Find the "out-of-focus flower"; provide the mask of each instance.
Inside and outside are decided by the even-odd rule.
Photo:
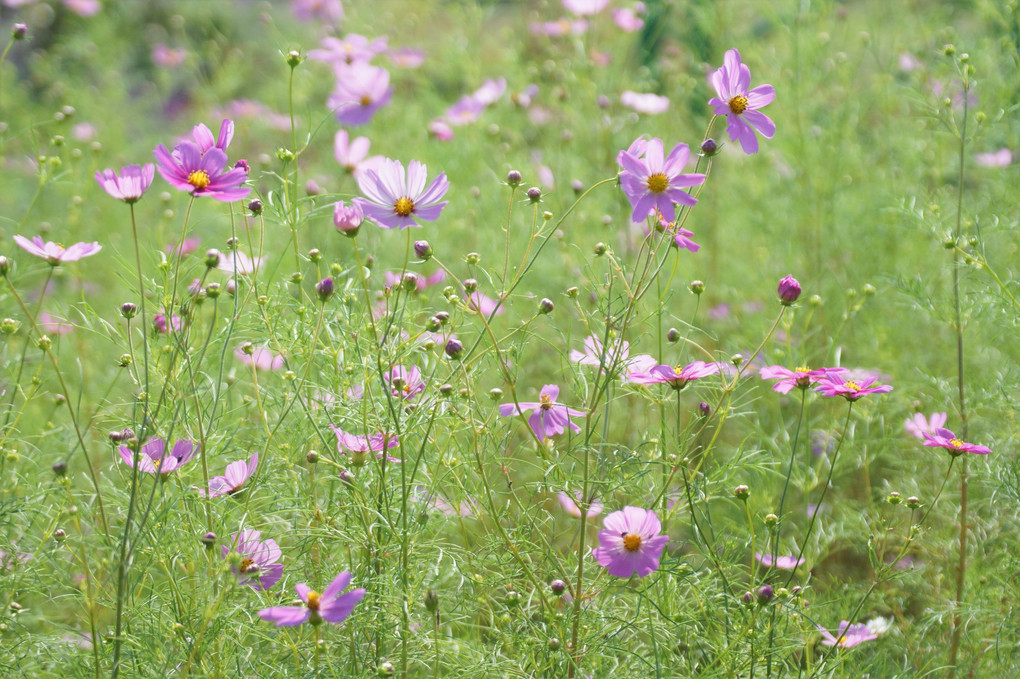
[[[796,557],[791,555],[787,556],[777,556],[774,565],[773,563],[772,554],[756,552],[754,558],[767,567],[773,567],[786,570],[792,570],[805,562],[805,559]]]
[[[1007,167],[1013,162],[1013,155],[1010,149],[1004,147],[997,151],[985,153],[978,153],[974,154],[974,160],[979,166],[995,168]]]
[[[179,331],[183,325],[180,316],[171,313],[169,325],[168,318],[165,309],[161,309],[159,313],[154,314],[153,319],[153,325],[157,332],[161,334],[168,334],[171,329],[175,332]]]
[[[644,21],[630,8],[617,8],[612,11],[613,20],[620,29],[626,32],[632,32],[640,30],[644,25]]]
[[[77,261],[83,258],[97,253],[103,248],[97,242],[89,243],[79,242],[66,248],[51,241],[44,242],[40,236],[35,236],[30,240],[20,235],[14,235],[13,239],[18,245],[31,254],[44,259],[53,267],[62,263]]]
[[[571,493],[561,492],[557,494],[558,500],[563,510],[573,517],[577,518],[581,518],[581,510],[578,503],[581,494],[578,490]],[[590,500],[587,515],[588,519],[602,514],[604,509],[604,505],[602,501],[594,497]]]
[[[445,173],[440,173],[426,189],[427,166],[415,160],[409,161],[407,172],[399,161],[383,158],[375,168],[366,170],[357,180],[360,190],[367,198],[355,197],[352,202],[361,208],[365,216],[384,228],[404,228],[421,225],[417,221],[436,221],[448,201],[440,201],[450,187]]]
[[[596,367],[602,367],[615,373],[623,372],[625,380],[628,379],[627,373],[645,371],[657,364],[655,358],[649,355],[629,356],[629,342],[621,340],[606,348],[599,337],[592,335],[585,339],[583,345],[584,351],[572,350],[569,354],[569,360],[578,364]]]
[[[153,62],[158,66],[165,68],[175,68],[181,65],[187,56],[187,52],[182,48],[173,48],[161,43],[154,45],[151,51],[151,57]]]
[[[415,283],[415,291],[420,292],[431,286],[436,285],[446,280],[446,272],[442,269],[438,269],[432,274],[426,277],[415,273],[405,272],[404,276],[410,276],[414,277]],[[391,288],[402,284],[403,279],[400,273],[388,271],[384,274],[385,285]]]
[[[609,0],[562,0],[564,7],[569,11],[580,16],[593,15],[599,13],[609,4]]]
[[[669,539],[668,535],[660,535],[661,525],[654,511],[631,506],[626,506],[623,510],[610,513],[604,520],[604,529],[598,534],[600,546],[593,550],[592,556],[614,576],[628,578],[636,573],[640,577],[645,577],[659,568],[661,555]]]
[[[673,389],[681,390],[690,382],[719,372],[719,363],[706,363],[702,361],[696,361],[686,366],[679,366],[657,365],[643,372],[633,372],[629,374],[629,381],[638,384],[651,384],[664,383],[670,385]]]
[[[951,455],[956,456],[966,452],[984,455],[991,453],[990,449],[984,446],[965,442],[960,439],[950,430],[943,428],[939,428],[933,433],[924,432],[924,446],[933,447],[941,447],[947,449]]]
[[[344,18],[343,7],[340,0],[292,0],[291,5],[292,12],[299,20],[325,22],[338,26]]]
[[[220,554],[225,560],[233,550],[243,557],[238,567],[232,569],[239,579],[239,584],[246,585],[257,591],[265,591],[277,583],[282,578],[283,566],[279,562],[283,554],[273,539],[262,540],[260,531],[248,529],[232,536],[231,546],[224,545]]]
[[[172,243],[164,247],[165,252],[173,256],[182,256],[190,254],[197,250],[201,243],[201,239],[196,237],[184,239],[181,243]]]
[[[313,49],[308,52],[309,59],[331,63],[337,65],[344,64],[349,65],[360,62],[369,62],[377,55],[387,51],[387,37],[382,37],[371,40],[359,34],[349,33],[342,39],[334,37],[326,37],[321,40],[319,49]]]
[[[536,22],[530,24],[530,29],[533,34],[542,35],[553,37],[568,35],[568,34],[579,35],[583,34],[588,28],[588,24],[586,20],[582,19],[574,19],[563,18],[552,22]]]
[[[66,8],[76,14],[83,17],[90,17],[95,15],[101,10],[102,6],[99,0],[63,0],[63,3]]]
[[[905,428],[910,434],[919,439],[924,439],[926,433],[933,434],[939,429],[944,427],[947,420],[947,413],[943,412],[935,412],[928,419],[923,413],[915,413],[912,418],[908,418],[905,422]]]
[[[341,593],[350,585],[352,574],[346,571],[340,573],[327,587],[321,595],[303,583],[296,585],[295,589],[304,604],[300,607],[280,606],[259,610],[258,615],[264,620],[272,622],[279,626],[296,626],[306,622],[317,626],[324,621],[335,624],[341,623],[352,613],[354,608],[362,599],[366,592],[363,588],[355,589],[345,594]]]
[[[628,90],[621,93],[621,103],[636,112],[651,115],[664,113],[669,108],[669,99],[664,96],[660,96],[653,93],[639,93]]]
[[[41,329],[48,335],[64,335],[74,331],[74,326],[65,319],[53,316],[45,311],[41,311],[38,316],[37,321]]]
[[[468,294],[468,307],[472,310],[487,318],[494,315],[497,316],[502,315],[506,311],[505,307],[500,300],[494,299],[487,296],[478,291]]]
[[[359,61],[349,64],[343,64],[336,67],[337,75],[336,86],[327,103],[328,107],[333,110],[339,123],[346,125],[359,125],[368,123],[379,109],[390,103],[394,89],[389,86],[390,78],[389,72],[384,68]]]
[[[154,178],[155,166],[150,163],[143,166],[135,165],[129,165],[122,168],[119,174],[112,169],[107,169],[95,172],[95,179],[108,194],[117,199],[129,204],[138,201],[150,186]]]
[[[652,138],[644,146],[644,156],[639,158],[627,151],[620,151],[617,160],[623,171],[620,177],[621,184],[633,209],[632,218],[633,222],[641,222],[658,211],[669,223],[676,220],[675,204],[693,206],[698,200],[682,189],[703,183],[705,174],[683,174],[682,170],[690,155],[686,144],[678,144],[664,160],[663,155],[663,145],[660,139]]]
[[[847,621],[840,621],[838,634],[835,636],[822,626],[817,627],[822,636],[822,644],[826,646],[837,646],[843,648],[850,648],[866,641],[877,639],[877,634],[873,633],[866,624],[851,624]]]
[[[340,130],[335,134],[334,147],[334,155],[337,161],[345,170],[356,178],[365,170],[375,167],[383,157],[379,155],[368,157],[368,152],[370,148],[370,140],[365,137],[358,137],[350,141],[347,130]]]
[[[385,456],[383,451],[399,446],[399,441],[397,436],[385,433],[376,433],[369,436],[361,436],[350,434],[335,426],[329,425],[336,435],[338,452],[345,455],[363,453],[374,452],[379,460],[384,458],[389,462],[401,462],[401,459]]]
[[[352,235],[358,231],[364,218],[361,208],[354,204],[350,206],[345,206],[343,201],[337,201],[334,206],[334,224],[338,231],[342,232],[348,235]]]
[[[575,433],[580,431],[580,427],[568,418],[586,416],[584,411],[573,409],[556,402],[560,388],[556,385],[545,385],[541,391],[539,402],[526,402],[501,404],[498,409],[499,414],[503,416],[509,416],[530,411],[534,411],[528,422],[536,437],[541,441],[548,437],[563,433],[568,425]]]
[[[273,354],[272,350],[265,346],[257,346],[252,348],[251,354],[245,353],[243,346],[235,348],[234,354],[237,359],[245,365],[254,367],[259,370],[269,370],[276,371],[281,369],[285,363],[285,359],[283,355],[277,355]]]
[[[235,249],[221,254],[220,262],[217,268],[228,273],[240,275],[253,275],[265,262],[267,257],[262,257],[254,259],[239,250]]]
[[[237,460],[227,465],[223,476],[217,476],[209,479],[209,487],[208,496],[213,498],[237,493],[254,473],[258,463],[258,453],[254,452],[247,462],[243,460]],[[203,489],[199,489],[199,493],[205,497],[207,491]]]
[[[395,67],[412,69],[420,67],[424,61],[425,55],[424,51],[418,48],[408,47],[389,49],[388,56]]]
[[[449,123],[442,119],[435,119],[428,124],[427,128],[430,136],[441,141],[448,141],[454,138],[454,132]]]
[[[34,556],[32,553],[17,553],[15,552],[9,553],[0,549],[0,570],[11,570],[20,564],[30,561]]]
[[[445,113],[444,119],[450,126],[458,126],[472,123],[479,119],[486,106],[482,103],[476,100],[470,95],[465,95],[456,103],[447,109]]]
[[[742,150],[749,155],[758,152],[758,142],[755,130],[770,140],[775,132],[775,125],[772,120],[757,110],[771,103],[775,97],[774,87],[770,85],[762,85],[749,90],[750,84],[750,73],[748,67],[742,64],[738,50],[730,49],[725,53],[723,66],[712,73],[709,78],[718,96],[709,100],[708,105],[713,107],[715,115],[723,115],[727,117],[727,131],[731,139],[740,143]]]
[[[143,445],[137,457],[138,469],[146,473],[166,475],[176,470],[192,459],[198,451],[199,445],[186,439],[178,440],[174,445],[171,451],[166,452],[166,443],[162,438],[154,437]],[[129,466],[135,466],[135,453],[128,446],[119,446],[118,450],[124,462]]]

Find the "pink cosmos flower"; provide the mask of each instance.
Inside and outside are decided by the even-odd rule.
[[[14,235],[13,239],[21,247],[29,253],[44,259],[52,266],[56,266],[62,263],[77,261],[83,258],[97,253],[103,248],[97,242],[89,243],[80,242],[66,248],[51,241],[44,242],[40,236],[35,236],[30,240],[20,235]]]
[[[175,68],[181,65],[184,61],[187,55],[186,49],[178,48],[172,48],[162,43],[154,44],[151,53],[151,59],[155,65],[165,68]]]
[[[428,132],[430,136],[441,141],[448,141],[454,138],[454,133],[449,123],[441,119],[437,119],[430,122],[427,127]]]
[[[446,110],[444,119],[450,126],[459,126],[469,124],[478,120],[485,109],[486,105],[472,97],[472,95],[466,95]]]
[[[345,206],[343,201],[337,201],[334,206],[334,224],[337,230],[347,235],[353,235],[359,230],[364,217],[362,210],[358,205]]]
[[[37,321],[41,329],[48,335],[64,335],[74,331],[74,326],[65,319],[53,316],[45,311],[41,311],[38,316]]]
[[[562,18],[556,21],[541,23],[531,23],[530,28],[531,32],[538,35],[544,35],[552,37],[564,36],[569,34],[580,35],[584,33],[588,27],[587,21],[583,19],[579,19],[571,20],[566,18]]]
[[[232,140],[234,133],[234,122],[226,117],[221,123],[221,127],[219,131],[218,136],[214,138],[211,131],[204,123],[200,123],[193,128],[192,135],[194,142],[199,148],[202,154],[207,153],[210,149],[216,148],[225,153],[227,148]],[[178,157],[175,148],[175,152],[174,157]]]
[[[777,556],[774,567],[779,569],[792,570],[806,562],[803,558],[798,559],[797,557],[791,555],[789,556]],[[756,552],[754,558],[767,567],[773,567],[773,562],[771,554]]]
[[[653,93],[638,93],[628,90],[621,93],[621,103],[625,106],[639,113],[650,115],[660,114],[668,110],[669,104],[669,99],[664,96],[660,96]]]
[[[399,458],[386,457],[382,451],[393,448],[399,445],[399,440],[395,435],[380,433],[376,433],[369,436],[361,436],[350,434],[335,426],[330,425],[337,438],[337,446],[338,452],[345,455],[350,454],[355,455],[361,453],[375,452],[377,458],[381,459],[385,458],[387,462],[402,462]]]
[[[254,473],[257,467],[258,459],[258,453],[254,452],[247,462],[240,460],[235,461],[227,465],[224,476],[215,476],[209,480],[209,487],[208,496],[212,498],[235,494],[242,488],[244,484]],[[206,491],[199,488],[199,494],[205,497]]]
[[[659,568],[661,555],[669,539],[668,535],[660,535],[661,525],[654,511],[631,506],[626,506],[623,510],[610,513],[604,520],[604,529],[598,533],[600,545],[591,552],[598,563],[606,568],[612,576],[628,578],[636,573],[640,577],[645,577]]]
[[[391,388],[391,392],[394,397],[401,398],[408,400],[412,399],[425,389],[425,383],[422,378],[420,369],[414,365],[409,369],[399,365],[393,367],[390,371],[384,374],[384,379]]]
[[[349,173],[357,178],[362,171],[376,166],[383,156],[376,156],[368,157],[368,152],[370,148],[370,140],[365,137],[358,137],[350,142],[347,130],[341,130],[336,133],[334,143],[334,155],[338,163]]]
[[[296,626],[306,622],[317,625],[324,621],[335,624],[341,623],[352,613],[354,608],[364,597],[366,590],[362,588],[355,589],[345,594],[341,594],[350,584],[352,577],[351,573],[346,571],[340,573],[327,587],[321,595],[308,587],[304,582],[294,588],[305,605],[300,607],[280,606],[259,610],[258,615],[264,620],[273,622],[278,626]]]
[[[182,142],[177,145],[172,154],[162,143],[153,151],[158,164],[158,170],[165,180],[179,190],[186,191],[197,197],[206,196],[222,202],[244,199],[252,189],[242,186],[248,176],[242,168],[234,168],[224,171],[227,165],[227,157],[224,151],[214,145],[203,152],[199,145],[191,142]]]
[[[248,366],[253,366],[258,370],[269,370],[276,371],[281,369],[285,363],[285,359],[283,355],[274,355],[271,349],[265,346],[256,346],[250,355],[245,353],[242,346],[238,346],[234,352],[235,357],[241,362]]]
[[[176,470],[192,459],[199,450],[199,445],[185,439],[177,441],[170,452],[166,452],[166,443],[162,438],[154,437],[141,447],[141,452],[137,455],[138,469],[143,472],[154,474],[158,473],[164,476]],[[129,466],[134,467],[135,453],[128,446],[119,446],[118,450],[124,462]]]
[[[643,372],[633,372],[629,374],[629,381],[638,384],[651,384],[664,383],[669,385],[676,390],[681,390],[690,382],[719,372],[719,363],[706,363],[702,361],[696,361],[686,366],[679,366],[657,365]]]
[[[344,125],[360,125],[368,123],[379,109],[390,103],[394,88],[389,87],[390,75],[385,68],[370,65],[366,62],[359,61],[348,65],[342,64],[336,67],[337,75],[336,86],[327,103],[328,107],[335,112],[338,122]]]
[[[90,17],[96,14],[101,10],[102,6],[99,0],[63,0],[64,6],[71,11],[76,14],[83,17]]]
[[[310,59],[329,63],[350,65],[359,62],[369,62],[377,55],[387,51],[387,40],[385,36],[370,41],[367,37],[357,34],[349,33],[342,39],[334,37],[325,37],[320,41],[321,48],[309,50],[308,55]]]
[[[644,158],[639,158],[627,151],[620,151],[617,160],[623,171],[620,177],[621,184],[633,208],[632,221],[641,222],[658,211],[669,222],[676,221],[675,203],[691,207],[698,201],[682,189],[703,183],[705,174],[685,174],[681,172],[690,155],[688,145],[679,143],[664,160],[662,140],[653,137],[644,145]]]
[[[173,256],[182,256],[190,254],[196,251],[201,243],[201,239],[196,237],[197,238],[186,238],[182,243],[171,243],[164,248],[164,251]]]
[[[615,8],[612,13],[614,22],[623,32],[632,32],[640,30],[644,25],[644,21],[636,15],[633,9],[629,8]]]
[[[578,502],[581,496],[580,491],[573,491],[572,493],[558,492],[558,500],[563,510],[573,517],[577,518],[581,518],[581,511]],[[593,497],[590,502],[587,514],[588,519],[602,514],[604,509],[604,505],[602,501]]]
[[[581,431],[579,427],[568,418],[585,416],[586,412],[567,407],[556,402],[560,388],[556,385],[545,385],[540,393],[540,402],[505,403],[499,406],[498,411],[501,416],[521,415],[528,410],[534,411],[528,422],[537,439],[541,441],[548,437],[564,433],[566,425],[576,433]]]
[[[504,314],[507,310],[500,300],[494,299],[487,296],[478,291],[468,294],[468,307],[472,310],[487,318]]]
[[[905,422],[905,428],[910,434],[919,439],[924,439],[926,433],[933,433],[937,430],[944,427],[947,420],[947,413],[943,412],[932,413],[931,418],[927,418],[921,413],[915,413],[912,418],[908,418]]]
[[[580,16],[593,15],[599,13],[609,4],[609,0],[562,0],[564,7],[569,11]]]
[[[943,428],[938,428],[934,433],[924,432],[924,446],[933,447],[941,447],[947,449],[951,455],[956,456],[966,452],[983,455],[991,453],[990,449],[984,446],[965,442],[960,439],[950,430]]]
[[[419,221],[435,221],[449,201],[440,201],[450,187],[445,173],[440,173],[426,189],[427,166],[415,160],[409,162],[406,174],[403,165],[398,161],[382,158],[376,168],[366,170],[362,176],[357,178],[359,188],[368,198],[355,197],[352,202],[361,208],[365,216],[384,228],[403,228],[420,226]]]
[[[1013,157],[1011,150],[1008,148],[1002,148],[997,151],[985,153],[978,153],[974,154],[974,160],[979,166],[995,168],[1007,167],[1012,163]]]
[[[484,106],[490,106],[499,100],[506,91],[507,83],[505,78],[501,77],[497,79],[488,79],[474,92],[470,96],[471,98]]]
[[[655,358],[649,355],[629,356],[629,343],[623,339],[607,349],[599,337],[593,335],[586,338],[583,343],[584,351],[572,350],[569,354],[569,360],[578,364],[611,369],[615,372],[623,371],[625,380],[629,379],[629,373],[646,371],[657,364]]]
[[[835,637],[825,627],[816,626],[822,636],[822,644],[826,646],[837,646],[841,648],[850,648],[866,641],[877,639],[877,635],[870,630],[866,624],[851,624],[847,621],[840,621],[838,633]]]
[[[233,250],[226,253],[221,253],[220,262],[217,268],[230,274],[245,275],[253,275],[265,262],[267,257],[262,257],[254,259],[239,250]]]
[[[894,388],[890,385],[870,386],[879,379],[875,376],[868,377],[858,380],[847,380],[845,375],[830,370],[818,380],[815,390],[826,396],[842,396],[848,401],[855,401],[865,395],[873,393],[879,394],[891,392]]]
[[[424,51],[418,48],[408,47],[392,49],[387,53],[393,65],[401,68],[418,68],[423,64],[425,57]]]
[[[248,529],[234,535],[231,540],[231,546],[223,545],[220,557],[226,559],[233,550],[243,557],[238,567],[231,569],[239,578],[239,584],[246,585],[257,591],[266,591],[282,578],[283,566],[279,562],[283,554],[273,539],[261,540],[261,531]]]
[[[412,272],[405,272],[404,276],[412,276],[415,280],[415,292],[420,292],[431,286],[436,285],[446,280],[446,272],[442,269],[438,269],[432,274],[426,277]],[[402,285],[402,277],[400,273],[389,271],[384,273],[385,286],[390,288]]]
[[[782,394],[787,394],[794,388],[805,389],[816,383],[827,374],[845,372],[845,368],[824,368],[813,370],[803,367],[792,370],[778,365],[762,367],[758,373],[764,379],[778,379],[779,381],[772,386],[773,390]]]
[[[137,202],[151,185],[154,177],[155,167],[152,163],[143,166],[135,165],[129,165],[122,168],[119,175],[112,169],[107,169],[95,172],[95,179],[108,194],[117,199],[129,204]]]
[[[335,26],[344,20],[344,11],[340,0],[292,0],[291,5],[292,12],[299,20],[327,22]]]
[[[675,247],[682,249],[686,249],[694,253],[700,251],[700,245],[693,241],[694,232],[681,227],[677,226],[672,222],[666,221],[660,214],[658,219],[659,223],[659,228],[662,232],[667,233],[672,236]],[[646,232],[648,230],[646,224]]]
[[[727,131],[731,139],[739,142],[743,151],[749,155],[758,152],[758,141],[754,131],[760,132],[765,138],[771,139],[775,132],[775,125],[772,120],[757,110],[771,103],[775,97],[774,87],[770,85],[762,85],[749,90],[750,82],[750,72],[746,65],[742,64],[738,50],[730,49],[725,53],[723,66],[711,74],[709,79],[718,96],[709,100],[708,105],[714,108],[714,115],[727,115]]]

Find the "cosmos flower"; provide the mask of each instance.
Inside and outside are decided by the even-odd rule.
[[[356,234],[359,229],[364,218],[363,212],[360,207],[356,205],[346,206],[343,201],[337,201],[334,206],[334,225],[338,231],[347,235],[351,235]]]
[[[170,324],[168,327],[167,316],[165,309],[161,309],[160,313],[153,314],[153,324],[156,331],[161,334],[168,334],[171,326],[174,333],[180,330],[182,326],[182,321],[179,315],[173,314],[170,317]]]
[[[382,37],[371,40],[364,36],[348,32],[343,39],[332,37],[324,37],[320,43],[321,48],[309,50],[308,55],[310,59],[329,63],[349,65],[360,62],[366,63],[370,61],[377,55],[387,51],[387,37]]]
[[[622,104],[638,113],[652,115],[664,113],[669,108],[669,100],[666,96],[661,96],[651,93],[639,93],[628,90],[622,93],[620,99]]]
[[[327,22],[335,26],[342,22],[345,14],[340,0],[292,0],[291,5],[292,12],[301,21],[316,21]]]
[[[112,169],[107,169],[95,172],[95,179],[108,194],[117,199],[129,204],[137,202],[151,185],[154,177],[155,167],[152,163],[143,166],[135,165],[129,165],[122,168],[119,174]]]
[[[234,132],[234,122],[228,118],[222,121],[218,136],[214,138],[210,129],[205,124],[200,123],[193,128],[192,135],[195,143],[199,148],[203,155],[213,148],[216,148],[225,153],[227,148],[232,140]],[[175,148],[175,157],[177,157]]]
[[[31,553],[23,553],[13,552],[9,553],[3,550],[0,550],[0,570],[12,570],[17,566],[30,560],[35,556]]]
[[[274,355],[271,349],[266,346],[254,346],[251,354],[244,352],[244,345],[235,348],[234,355],[239,361],[248,366],[253,366],[259,370],[279,370],[285,365],[285,359],[283,355]]]
[[[48,335],[64,335],[73,331],[74,327],[70,322],[65,319],[53,316],[45,311],[41,311],[38,316],[37,321],[41,329]]]
[[[845,368],[822,368],[815,370],[811,370],[805,367],[801,367],[791,370],[779,365],[762,367],[758,373],[764,379],[778,379],[779,381],[772,386],[773,390],[782,394],[788,394],[793,388],[805,389],[817,382],[827,374],[845,372]]]
[[[580,491],[573,491],[572,493],[560,492],[557,494],[558,500],[563,510],[573,517],[577,518],[581,518],[581,510],[578,504],[581,495]],[[594,497],[590,500],[587,515],[588,519],[602,514],[604,509],[604,505],[602,501]]]
[[[337,161],[345,170],[356,178],[365,170],[376,166],[383,156],[376,156],[368,157],[368,152],[371,144],[369,139],[362,136],[350,141],[347,130],[340,130],[335,134],[334,147],[334,155]]]
[[[278,626],[295,626],[307,622],[317,626],[324,621],[335,624],[341,623],[352,613],[354,608],[364,597],[366,590],[362,588],[355,589],[345,594],[341,594],[350,584],[352,577],[351,573],[346,571],[340,573],[327,587],[321,595],[308,587],[304,582],[294,588],[305,605],[300,607],[280,606],[259,610],[258,615],[264,620],[273,622]]]
[[[403,47],[389,50],[388,57],[394,65],[400,68],[418,68],[423,64],[425,57],[424,51],[418,48],[408,47]]]
[[[822,626],[816,626],[822,636],[822,644],[826,646],[837,646],[841,648],[850,648],[866,641],[877,639],[877,634],[873,633],[866,624],[851,624],[847,621],[840,621],[838,634],[835,636]]]
[[[609,0],[562,0],[564,7],[569,11],[579,16],[593,15],[599,13],[609,4]]]
[[[505,78],[501,77],[497,79],[488,79],[474,92],[470,95],[472,99],[480,103],[484,106],[490,106],[500,99],[506,91],[507,83]]]
[[[848,401],[855,401],[865,395],[874,393],[878,394],[887,393],[893,390],[892,385],[881,385],[873,387],[871,385],[878,380],[877,376],[872,376],[857,380],[847,380],[843,374],[829,370],[825,375],[820,378],[814,390],[826,396],[842,396]]]
[[[242,186],[248,176],[242,168],[234,168],[224,171],[227,165],[227,156],[223,150],[214,146],[203,152],[199,145],[185,141],[177,145],[172,154],[162,143],[153,151],[158,164],[157,169],[166,181],[179,190],[186,191],[197,197],[207,196],[219,201],[226,202],[242,199],[249,195],[251,189]]]
[[[169,254],[175,256],[181,256],[191,254],[197,250],[201,243],[201,238],[187,238],[179,243],[172,243],[164,247],[164,251]]]
[[[209,480],[209,487],[208,496],[212,498],[235,494],[242,488],[244,484],[255,472],[258,462],[258,453],[254,452],[247,462],[240,460],[235,461],[227,465],[224,476],[215,476]],[[203,496],[207,495],[205,490],[199,488],[199,493]]]
[[[980,166],[994,168],[1008,167],[1013,161],[1013,154],[1009,148],[1002,148],[997,151],[984,153],[978,153],[974,154],[974,160]]]
[[[151,59],[155,65],[165,68],[175,68],[181,65],[187,56],[187,51],[181,48],[172,48],[162,43],[158,43],[152,46],[151,55]]]
[[[262,257],[254,259],[239,250],[234,249],[226,253],[221,253],[220,262],[217,267],[218,269],[232,274],[245,275],[250,275],[255,273],[266,261],[266,257]]]
[[[56,266],[62,263],[77,261],[83,258],[97,253],[103,248],[97,242],[89,243],[80,242],[66,248],[51,241],[44,242],[40,236],[35,236],[30,240],[20,235],[14,235],[13,238],[15,242],[29,253],[44,259],[52,266]]]
[[[622,371],[627,373],[644,371],[656,365],[656,360],[650,355],[629,356],[629,343],[623,339],[608,348],[608,352],[599,337],[592,335],[585,339],[583,345],[584,351],[572,350],[569,354],[569,360],[582,365],[607,368],[616,372]],[[625,374],[625,381],[629,377]]]
[[[437,119],[430,122],[427,127],[429,136],[439,140],[440,141],[448,141],[454,138],[454,133],[452,128],[449,123],[442,119]]]
[[[540,402],[534,402],[506,403],[499,406],[498,411],[501,416],[521,415],[525,412],[530,410],[534,412],[528,421],[531,428],[537,438],[541,441],[548,437],[561,434],[565,431],[565,427],[569,426],[575,433],[580,432],[580,427],[571,421],[569,417],[579,417],[587,415],[584,411],[573,409],[557,403],[556,399],[559,394],[559,387],[555,385],[545,385],[540,393]]]
[[[690,382],[719,372],[719,363],[706,363],[702,361],[696,361],[686,366],[679,366],[657,365],[643,372],[633,372],[628,375],[630,381],[637,384],[653,384],[662,383],[669,384],[673,389],[681,390]]]
[[[472,310],[487,318],[504,314],[507,310],[500,300],[491,298],[478,291],[468,294],[468,307]]]
[[[685,174],[681,172],[690,155],[688,145],[681,143],[676,145],[667,158],[663,158],[664,149],[661,139],[652,138],[644,146],[644,156],[639,158],[628,151],[620,151],[617,160],[623,171],[620,176],[621,185],[633,209],[632,221],[641,222],[658,211],[666,221],[673,222],[676,218],[675,204],[694,206],[698,201],[683,189],[704,183],[705,174]],[[633,143],[631,148],[641,148]]]
[[[789,556],[777,556],[775,562],[774,567],[779,569],[792,570],[806,562],[803,558],[798,559],[797,557],[791,555]],[[756,552],[754,558],[767,567],[773,567],[772,554]]]
[[[383,158],[377,167],[367,170],[357,179],[360,190],[367,198],[355,197],[352,202],[361,208],[365,216],[384,228],[404,228],[421,225],[417,221],[435,221],[448,202],[440,200],[450,188],[445,173],[440,173],[426,189],[427,166],[415,160],[410,161],[406,171],[399,161]]]
[[[368,123],[379,109],[390,103],[394,89],[389,86],[390,74],[385,68],[370,65],[366,62],[358,61],[348,65],[344,64],[337,67],[337,80],[335,88],[326,105],[334,112],[339,123],[346,125],[360,125]]]
[[[166,442],[158,437],[153,437],[143,446],[137,457],[139,470],[146,473],[166,475],[176,470],[192,459],[198,451],[199,445],[186,439],[178,440],[168,454],[166,450]],[[135,453],[128,446],[119,446],[118,450],[124,462],[130,466],[134,467]]]
[[[926,433],[933,433],[937,430],[944,427],[947,420],[947,413],[943,412],[935,412],[928,419],[921,413],[915,413],[912,418],[908,418],[905,422],[905,428],[910,434],[919,439],[924,439]]]
[[[277,583],[282,578],[283,566],[279,562],[283,554],[273,539],[261,540],[260,531],[248,529],[232,536],[230,546],[224,545],[220,554],[225,560],[233,550],[243,557],[238,567],[231,569],[239,578],[239,584],[247,585],[258,591],[265,591]]]
[[[598,534],[600,546],[593,550],[592,555],[612,576],[628,578],[636,573],[640,577],[645,577],[658,569],[662,553],[669,539],[668,535],[660,535],[661,525],[654,511],[631,506],[626,506],[623,510],[610,513],[604,520],[604,529]]]
[[[397,365],[384,375],[384,379],[391,387],[391,392],[394,397],[401,398],[408,400],[412,399],[425,389],[425,383],[422,378],[420,369],[414,365],[410,369]]]
[[[384,272],[384,279],[386,287],[393,287],[400,286],[404,277],[410,276],[414,278],[415,282],[415,292],[420,292],[430,287],[445,281],[446,277],[446,272],[442,269],[437,269],[434,273],[426,277],[416,273],[410,272],[405,272],[402,278],[400,273],[389,271]]]
[[[933,447],[941,447],[947,449],[951,455],[956,456],[966,452],[984,455],[991,453],[990,449],[984,446],[965,442],[960,439],[950,430],[943,428],[937,428],[934,433],[924,432],[924,446]]]
[[[397,436],[390,434],[376,433],[369,436],[361,436],[350,434],[335,426],[330,425],[337,438],[337,448],[339,453],[346,455],[350,454],[356,459],[360,453],[362,460],[367,452],[375,452],[378,459],[385,459],[389,462],[400,462],[400,459],[387,456],[381,451],[399,446],[399,441]]]
[[[644,25],[643,19],[639,18],[633,9],[629,8],[615,8],[612,13],[614,22],[623,32],[632,32],[640,30]]]
[[[727,131],[731,139],[740,143],[742,150],[749,155],[758,152],[758,142],[755,131],[759,132],[766,138],[771,139],[775,132],[775,125],[772,120],[757,110],[771,103],[775,97],[775,88],[770,85],[762,85],[749,90],[750,82],[750,72],[747,66],[742,64],[738,50],[730,49],[725,53],[723,65],[708,77],[718,96],[709,100],[708,105],[714,108],[714,115],[723,115],[727,117]]]
[[[466,95],[453,105],[446,110],[444,119],[450,126],[457,126],[469,124],[478,120],[486,107],[484,104],[476,100],[470,95]]]
[[[571,20],[566,18],[562,18],[552,22],[536,22],[530,24],[530,30],[533,34],[553,37],[564,36],[569,34],[578,35],[584,34],[588,27],[587,21],[583,19],[577,19]]]

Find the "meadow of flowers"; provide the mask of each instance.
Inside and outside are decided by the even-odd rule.
[[[1020,463],[1017,459],[1020,300],[1015,149],[1020,149],[1020,17],[1015,3],[622,0],[416,1],[0,0],[0,26],[8,37],[0,61],[0,675],[7,677],[1003,677],[1020,670]]]

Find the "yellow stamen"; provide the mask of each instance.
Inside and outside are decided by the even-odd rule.
[[[648,177],[646,181],[649,190],[653,193],[661,193],[667,189],[669,182],[667,176],[662,173],[657,173]]]
[[[415,206],[413,201],[405,196],[398,199],[394,205],[394,210],[398,216],[407,217],[413,212]]]
[[[631,552],[637,551],[642,546],[642,539],[640,535],[632,533],[625,533],[623,536],[623,545],[626,551]]]
[[[241,563],[239,569],[241,573],[247,573],[251,571],[256,571],[260,569],[255,564],[254,560],[250,558],[245,558]]]
[[[746,96],[742,95],[738,95],[730,99],[728,105],[732,113],[739,115],[745,112],[748,107],[748,100]]]
[[[964,444],[964,443],[961,439],[955,438],[950,440],[950,444],[955,448],[961,448]]]
[[[207,187],[211,184],[211,180],[207,172],[203,170],[195,170],[189,174],[187,182],[198,189],[203,189]]]
[[[553,402],[550,396],[546,394],[540,394],[540,407],[544,410],[548,410],[553,406]]]
[[[306,604],[307,608],[313,611],[317,611],[319,609],[320,601],[320,594],[314,591],[309,591],[307,596],[307,600]]]
[[[359,101],[362,106],[367,106],[371,104],[372,102],[372,98],[367,95],[363,95],[360,99]]]
[[[861,390],[860,385],[855,381],[851,380],[845,382],[845,387],[856,392]]]

